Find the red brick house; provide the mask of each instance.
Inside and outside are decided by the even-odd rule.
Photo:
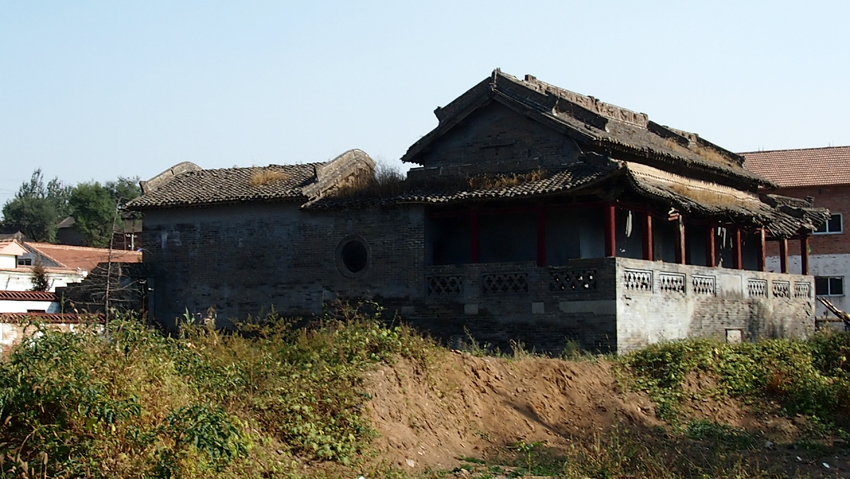
[[[830,209],[830,219],[814,232],[809,242],[809,273],[816,277],[816,295],[828,297],[840,310],[850,310],[850,303],[846,299],[847,280],[850,276],[850,236],[845,231],[844,214],[850,213],[850,146],[764,151],[741,153],[746,159],[745,164],[747,168],[776,183],[780,188],[775,193],[801,198],[812,198],[815,206]],[[801,252],[792,246],[787,252],[787,260],[781,250],[782,242],[768,243],[767,264],[768,270],[781,271],[785,260],[788,272],[801,272]],[[818,315],[827,314],[822,305],[818,304]]]

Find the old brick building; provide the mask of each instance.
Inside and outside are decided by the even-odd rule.
[[[211,170],[184,163],[143,184],[144,194],[129,206],[144,213],[145,262],[151,272],[151,311],[166,324],[185,313],[214,310],[220,323],[274,309],[287,314],[319,314],[324,303],[341,298],[376,298],[408,320],[449,341],[471,334],[478,340],[502,346],[515,339],[542,350],[557,351],[570,339],[597,351],[626,351],[655,341],[695,335],[738,339],[762,336],[803,336],[814,327],[813,279],[809,276],[765,272],[765,237],[793,238],[807,235],[826,219],[827,213],[801,200],[757,193],[773,183],[743,168],[743,158],[692,134],[651,122],[646,116],[526,77],[523,81],[497,71],[437,112],[438,126],[410,148],[402,160],[416,164],[402,184],[378,189],[370,180],[374,163],[362,152],[353,150],[328,163]]]
[[[850,238],[843,229],[843,216],[850,211],[850,146],[764,151],[741,153],[746,159],[745,166],[777,184],[779,193],[800,198],[812,198],[816,206],[829,209],[831,215],[829,220],[821,225],[812,235],[807,249],[811,251],[809,262],[809,272],[816,277],[817,295],[828,297],[838,308],[846,311],[850,308],[845,291],[847,278],[850,278]],[[796,274],[802,271],[802,257],[798,242],[787,245],[781,241],[768,243],[767,269],[775,271],[789,271]],[[827,314],[822,305],[817,304],[819,315]]]

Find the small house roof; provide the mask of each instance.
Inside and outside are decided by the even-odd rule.
[[[28,251],[22,247],[20,243],[13,239],[6,240],[0,240],[0,255],[13,256],[19,256],[24,254]]]
[[[108,262],[110,258],[110,249],[96,248],[45,243],[27,242],[24,246],[34,253],[45,257],[62,268],[77,269],[88,272],[93,270],[99,263]],[[111,250],[111,261],[115,263],[137,263],[142,261],[142,253],[137,251],[117,250]]]
[[[746,158],[745,167],[769,179],[782,188],[814,186],[841,185],[850,184],[850,146],[830,147],[748,152],[740,154]]]
[[[143,195],[128,203],[127,208],[133,210],[182,206],[196,206],[253,201],[305,201],[309,198],[322,195],[323,190],[333,187],[341,172],[351,172],[357,169],[374,169],[374,163],[364,151],[350,150],[329,162],[286,165],[271,165],[264,167],[240,167],[220,169],[203,169],[178,165],[143,184]]]
[[[23,324],[32,321],[49,324],[70,324],[93,323],[102,323],[104,319],[102,314],[55,313],[37,312],[28,312],[24,313],[0,313],[0,323],[17,324]]]
[[[57,295],[53,292],[43,291],[14,291],[0,290],[0,300],[21,301],[58,301]]]
[[[476,110],[492,102],[498,102],[571,137],[588,149],[623,160],[642,162],[681,174],[689,172],[688,176],[697,175],[713,181],[725,179],[754,189],[758,186],[774,186],[770,181],[743,167],[744,158],[703,139],[697,134],[671,128],[651,121],[646,114],[636,112],[542,82],[529,75],[520,80],[497,69],[490,76],[444,107],[434,111],[439,120],[438,126],[410,147],[401,160],[428,166],[423,161],[423,153],[439,138]]]

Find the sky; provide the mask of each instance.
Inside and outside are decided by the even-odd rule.
[[[67,184],[131,177],[148,179],[184,160],[208,168],[326,161],[355,147],[394,167],[409,146],[438,125],[433,113],[491,74],[495,67],[520,78],[529,73],[546,82],[648,115],[655,122],[694,133],[735,152],[850,145],[850,28],[850,2],[842,1],[543,1],[300,1],[49,1],[0,2],[0,204],[5,204],[37,168]]]

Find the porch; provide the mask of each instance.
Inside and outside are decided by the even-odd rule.
[[[550,352],[560,352],[568,340],[575,341],[588,350],[626,352],[655,342],[693,337],[712,337],[728,341],[740,341],[763,337],[804,337],[814,330],[813,278],[809,276],[678,264],[638,259],[610,257],[568,260],[564,266],[540,266],[534,262],[473,263],[427,266],[425,270],[425,309],[442,309],[442,318],[435,333],[442,336],[463,335],[466,327],[476,340],[502,346],[511,338]]]

